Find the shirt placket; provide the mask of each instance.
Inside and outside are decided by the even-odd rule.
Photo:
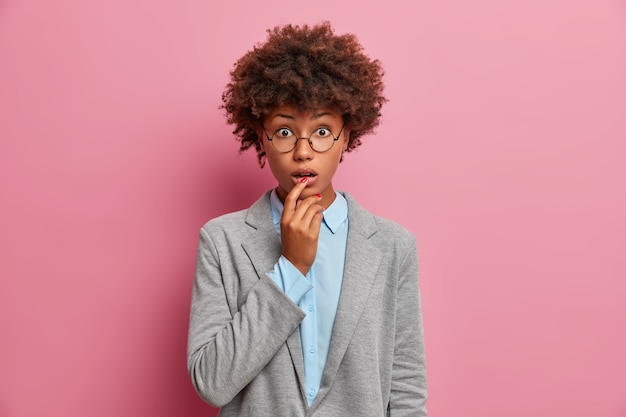
[[[300,303],[300,308],[306,312],[306,316],[302,322],[300,327],[302,348],[303,348],[305,383],[307,400],[310,407],[318,392],[318,355],[317,348],[318,344],[317,337],[317,333],[316,298],[314,288],[305,294]],[[313,287],[315,286],[315,276],[312,268],[306,276]]]

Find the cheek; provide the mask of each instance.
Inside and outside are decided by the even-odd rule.
[[[329,158],[327,166],[329,170],[330,171],[331,171],[333,175],[334,173],[337,169],[341,161],[343,153],[343,151],[339,151],[341,152],[337,152],[332,155],[332,158]]]
[[[266,161],[269,166],[270,170],[275,178],[280,181],[281,179],[285,180],[285,178],[290,178],[289,172],[284,163],[282,162],[280,157],[274,154],[270,153],[271,154],[266,154]]]

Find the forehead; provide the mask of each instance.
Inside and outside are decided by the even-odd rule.
[[[323,108],[321,109],[298,110],[295,106],[289,105],[281,105],[273,108],[263,119],[267,122],[292,120],[296,122],[316,121],[322,119],[331,121],[334,119],[341,122],[342,118],[340,114],[332,110]]]

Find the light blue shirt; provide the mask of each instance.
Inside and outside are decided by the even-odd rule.
[[[340,294],[344,268],[348,227],[348,209],[346,199],[336,191],[336,197],[332,204],[323,212],[323,220],[320,232],[316,257],[312,266],[305,276],[283,256],[280,257],[273,270],[268,274],[290,299],[306,313],[306,317],[300,324],[301,343],[303,352],[306,393],[309,406],[312,404],[318,392],[327,358]],[[270,196],[273,222],[280,238],[280,220],[284,209],[275,189]]]

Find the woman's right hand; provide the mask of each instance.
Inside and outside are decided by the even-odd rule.
[[[306,185],[306,177],[301,182],[297,183],[286,196],[280,225],[281,231],[282,253],[304,276],[309,271],[315,259],[324,207],[320,204],[321,194],[313,195],[299,201],[300,196]]]

